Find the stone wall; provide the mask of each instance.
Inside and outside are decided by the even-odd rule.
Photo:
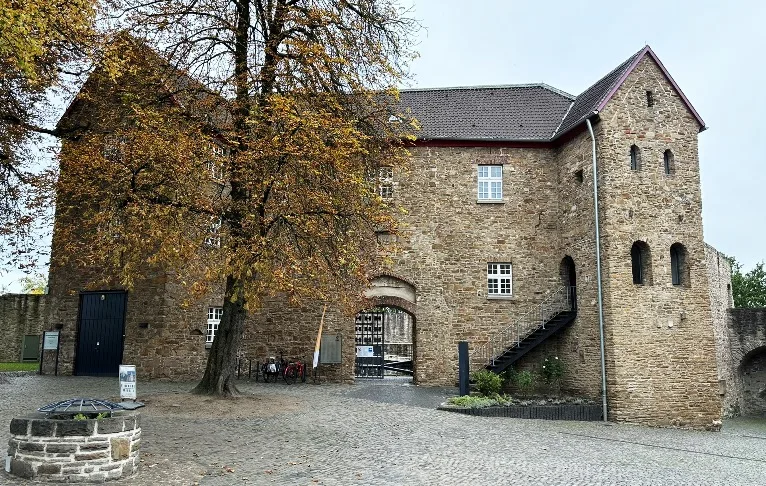
[[[600,168],[600,205],[603,209],[602,224],[608,391],[611,419],[665,426],[707,427],[719,420],[721,411],[708,279],[703,238],[697,137],[700,128],[695,118],[654,61],[646,56],[623,83],[600,114],[598,149]],[[646,267],[652,274],[643,284],[633,284],[630,247],[637,241],[646,242],[652,254]],[[670,247],[675,243],[682,243],[686,250],[682,285],[672,285],[670,270]],[[675,154],[672,174],[665,174],[662,155],[668,148]],[[630,151],[634,143],[640,150],[639,170],[631,170]],[[654,106],[648,107],[646,91],[653,91]]]
[[[10,424],[11,437],[9,441],[10,473],[21,478],[57,482],[100,482],[133,475],[138,470],[141,438],[139,414],[129,414],[100,419],[74,420],[59,420],[47,418],[43,415],[25,418],[14,418]]]
[[[711,311],[716,347],[716,358],[719,383],[719,394],[723,396],[723,415],[727,417],[739,414],[742,387],[738,369],[738,364],[733,361],[731,353],[731,339],[738,339],[732,335],[729,326],[728,311],[733,305],[733,298],[731,284],[731,266],[725,255],[706,243],[705,252],[710,294]]]
[[[736,379],[732,385],[726,387],[727,394],[726,403],[731,404],[730,409],[732,414],[766,416],[766,309],[753,309],[733,308],[728,310],[727,321],[729,334],[730,354],[730,364]]]
[[[40,335],[40,345],[42,345],[42,332],[47,329],[49,299],[47,295],[14,294],[0,295],[0,362],[21,362],[23,339],[25,335]],[[40,354],[38,349],[37,356]]]

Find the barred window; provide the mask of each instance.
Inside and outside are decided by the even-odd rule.
[[[223,311],[223,307],[208,307],[208,315],[206,333],[206,343],[212,343],[214,339],[219,326]]]
[[[502,165],[480,165],[478,168],[478,200],[497,201],[502,200],[503,193],[502,190]]]
[[[508,296],[512,295],[512,267],[511,263],[487,263],[487,290],[488,296]]]

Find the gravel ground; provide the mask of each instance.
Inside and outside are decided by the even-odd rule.
[[[766,420],[742,419],[726,422],[721,433],[701,432],[582,422],[563,422],[465,416],[433,409],[455,390],[414,387],[400,380],[359,381],[356,385],[267,384],[241,382],[240,389],[249,396],[234,400],[215,400],[187,395],[193,383],[138,382],[139,397],[148,400],[143,412],[142,467],[137,476],[115,483],[129,485],[226,485],[239,484],[292,485],[463,485],[467,484],[624,485],[689,484],[763,485],[766,481]],[[118,393],[116,378],[15,376],[0,385],[0,443],[7,444],[9,419],[50,402],[76,396],[113,397]],[[0,471],[0,486],[26,483]]]

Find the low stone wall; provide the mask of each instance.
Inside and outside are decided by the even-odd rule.
[[[43,330],[47,329],[49,299],[47,295],[15,294],[0,295],[0,362],[16,362],[22,360],[22,343],[25,335],[42,335]],[[35,355],[39,356],[39,349]]]
[[[10,425],[11,438],[9,442],[10,473],[22,478],[57,482],[99,482],[130,476],[138,470],[141,433],[139,414],[130,413],[109,418],[81,420],[60,420],[46,418],[43,414],[13,419]]]

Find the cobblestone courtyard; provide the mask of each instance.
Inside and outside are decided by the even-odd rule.
[[[700,432],[578,422],[558,422],[465,416],[433,409],[453,390],[414,387],[400,382],[364,382],[354,385],[291,385],[241,382],[240,389],[256,397],[219,405],[214,401],[184,401],[193,383],[139,383],[138,395],[151,397],[142,417],[143,438],[141,471],[136,477],[114,483],[129,485],[223,485],[240,484],[319,485],[585,484],[722,484],[766,484],[766,421],[740,419],[726,422],[721,433]],[[42,377],[32,375],[9,378],[9,383],[0,383],[0,443],[6,448],[10,419],[47,403],[75,396],[114,397],[118,392],[116,378]],[[0,486],[24,483],[0,471]]]

